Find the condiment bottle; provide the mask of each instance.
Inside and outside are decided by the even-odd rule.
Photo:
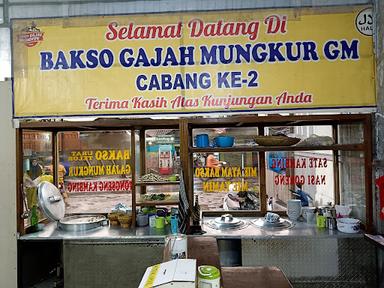
[[[171,218],[170,222],[171,226],[171,232],[172,234],[176,234],[179,233],[178,222],[178,211],[172,210],[171,214]]]
[[[318,228],[325,228],[326,226],[326,218],[323,214],[323,213],[322,209],[319,209],[316,217],[316,224]]]
[[[331,230],[335,229],[335,218],[329,217],[327,217],[327,226],[329,230]]]
[[[195,200],[195,202],[193,208],[193,213],[192,217],[193,221],[193,225],[197,225],[196,226],[200,225],[200,207],[198,199],[198,195],[196,195]]]
[[[37,207],[35,204],[33,207],[32,205],[31,211],[30,222],[31,228],[33,231],[37,230],[37,226],[39,221],[38,216]]]

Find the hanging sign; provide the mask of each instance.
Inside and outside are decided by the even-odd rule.
[[[33,19],[13,20],[13,37],[14,118],[110,115],[130,115],[170,114],[193,115],[205,113],[238,113],[325,109],[367,108],[372,110],[376,105],[374,76],[374,61],[372,43],[372,9],[360,6],[347,7],[198,12],[115,16],[80,17],[51,19]]]

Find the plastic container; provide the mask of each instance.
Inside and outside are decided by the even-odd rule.
[[[200,148],[209,147],[209,139],[208,134],[198,134],[197,136],[196,134],[195,141],[195,146]]]
[[[198,267],[198,288],[220,288],[220,270],[217,268],[213,266],[207,265],[203,265]]]
[[[142,227],[147,226],[149,223],[149,219],[148,214],[138,213],[136,219],[137,226]]]
[[[149,220],[149,225],[151,228],[155,228],[156,226],[156,215],[154,214],[148,214]]]
[[[175,235],[170,235],[166,236],[165,241],[166,245],[165,246],[165,251],[167,258],[172,260],[175,259],[186,259],[187,257],[187,236],[183,234],[173,234]]]
[[[232,136],[218,136],[214,138],[214,146],[221,147],[232,147],[234,144],[234,137]]]
[[[159,229],[163,229],[165,226],[165,217],[161,216],[156,216],[155,219],[155,228]]]
[[[307,207],[302,207],[302,215],[304,219],[305,219],[308,224],[314,224],[315,222],[316,211],[316,207],[311,207],[305,206]]]
[[[291,221],[297,221],[300,216],[301,212],[301,201],[297,199],[289,199],[287,203],[287,215]]]

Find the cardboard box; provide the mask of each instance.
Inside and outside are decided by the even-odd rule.
[[[178,259],[174,260],[158,264],[147,268],[143,277],[140,283],[139,288],[150,288],[154,287],[159,288],[196,288],[196,259]]]

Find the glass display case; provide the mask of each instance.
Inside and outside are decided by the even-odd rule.
[[[137,133],[141,149],[136,154],[137,159],[141,159],[138,164],[140,168],[135,182],[136,196],[136,205],[141,207],[148,206],[177,206],[179,201],[180,159],[180,141],[178,129],[150,129],[142,132],[143,138],[139,137],[140,133]]]
[[[68,197],[68,212],[73,213],[108,213],[114,203],[126,203],[132,211],[134,224],[137,211],[144,207],[176,207],[179,203],[179,191],[186,191],[186,199],[191,208],[197,196],[203,215],[219,215],[226,211],[236,214],[262,216],[268,211],[285,214],[288,199],[300,197],[300,192],[307,194],[308,205],[344,204],[352,207],[352,216],[359,218],[369,228],[372,224],[372,126],[370,113],[347,115],[316,115],[289,116],[276,115],[264,116],[248,115],[217,118],[161,119],[103,119],[87,122],[22,122],[18,131],[19,142],[18,178],[20,182],[27,181],[23,175],[29,175],[32,164],[32,158],[37,156],[39,166]],[[23,189],[18,191],[19,232],[24,233],[29,222],[25,216],[32,202],[26,195],[25,186],[20,185]]]
[[[22,134],[22,172],[23,178],[22,189],[22,193],[21,197],[23,201],[21,218],[24,219],[23,223],[25,227],[29,228],[36,227],[37,224],[45,218],[38,205],[37,184],[43,180],[53,182],[52,170],[51,169],[52,165],[53,141],[51,132],[25,130]]]
[[[58,132],[59,147],[58,183],[60,188],[63,184],[63,188],[67,214],[84,213],[108,213],[116,204],[121,203],[130,208],[132,207],[132,171],[131,130],[117,130],[115,131],[80,131]]]
[[[351,217],[359,218],[369,228],[372,224],[372,190],[371,169],[372,155],[371,150],[372,140],[370,115],[332,115],[288,116],[274,115],[263,117],[241,116],[199,119],[188,119],[187,124],[189,163],[189,176],[191,195],[198,194],[200,203],[209,203],[201,205],[203,215],[209,216],[220,215],[226,210],[235,215],[265,215],[267,211],[273,211],[279,214],[286,214],[288,199],[300,199],[302,206],[323,206],[341,204],[352,207]],[[252,209],[243,209],[244,204],[243,191],[232,191],[219,183],[230,183],[222,173],[223,165],[218,168],[218,173],[213,173],[207,160],[208,154],[216,158],[215,164],[221,165],[229,159],[243,172],[247,167],[242,161],[239,165],[230,154],[242,160],[246,154],[252,155],[244,158],[252,159],[251,167],[256,167],[257,173],[254,189],[244,189],[243,185],[239,190],[248,190],[255,193],[258,204]],[[218,145],[215,141],[221,134],[233,139],[228,144]],[[225,205],[226,199],[230,199],[231,206]]]
[[[258,153],[250,152],[243,152],[239,153],[229,152],[214,152],[212,153],[193,153],[193,184],[194,194],[198,196],[201,209],[208,211],[249,210],[260,210],[260,190]],[[207,157],[214,157],[218,161],[216,166],[207,165]],[[239,202],[240,198],[245,201]]]

